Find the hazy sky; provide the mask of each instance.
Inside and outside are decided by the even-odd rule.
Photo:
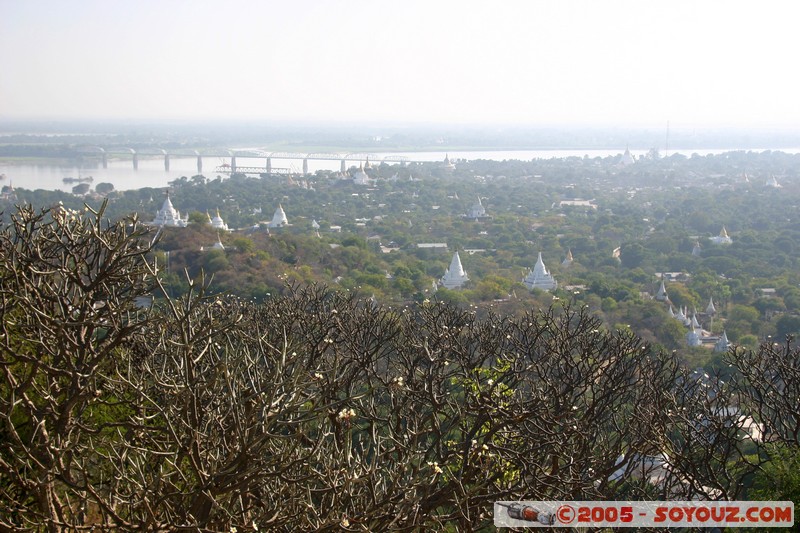
[[[800,30],[800,1],[566,0],[473,1],[467,0],[224,0],[0,0],[0,116],[11,118],[144,118],[314,119],[339,121],[490,122],[533,124],[581,124],[690,127],[744,125],[792,127],[800,125]]]

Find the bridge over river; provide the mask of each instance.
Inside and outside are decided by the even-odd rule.
[[[291,173],[289,168],[273,166],[273,160],[284,161],[289,160],[302,161],[302,174],[308,174],[308,160],[326,160],[341,161],[341,171],[346,172],[348,162],[396,163],[403,164],[418,162],[404,155],[384,155],[372,153],[331,153],[327,152],[307,153],[275,151],[271,152],[254,149],[212,149],[200,151],[196,150],[168,150],[164,149],[136,150],[132,148],[105,148],[98,146],[79,147],[78,152],[83,155],[101,157],[103,168],[107,168],[109,156],[118,157],[130,157],[134,169],[138,169],[139,157],[163,157],[165,170],[170,170],[170,157],[195,157],[197,162],[197,173],[203,173],[203,158],[223,158],[227,161],[215,169],[216,172],[229,174],[238,173],[248,174],[275,173]],[[258,160],[258,164],[253,164],[254,160]]]

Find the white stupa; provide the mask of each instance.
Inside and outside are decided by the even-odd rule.
[[[571,249],[568,249],[567,253],[564,260],[562,261],[561,265],[566,268],[570,266],[574,261],[573,256],[571,252]]]
[[[229,228],[220,215],[218,208],[216,214],[211,220],[211,226],[216,229],[222,231],[229,231]]]
[[[700,346],[702,344],[700,330],[692,328],[687,332],[686,337],[686,341],[688,346]]]
[[[707,315],[712,316],[716,314],[716,308],[713,301],[713,297],[710,297],[708,307],[707,305],[706,311],[705,311]]]
[[[180,213],[172,204],[168,193],[167,195],[161,209],[157,212],[155,219],[152,221],[152,225],[158,226],[179,227],[186,227],[189,221],[181,218]]]
[[[368,186],[372,184],[372,180],[367,173],[362,164],[356,172],[353,178],[353,184],[363,186]]]
[[[660,286],[654,298],[658,301],[665,301],[668,299],[668,295],[665,287],[665,283],[663,279],[662,280]]]
[[[486,216],[486,211],[479,196],[476,203],[471,207],[469,212],[467,213],[466,218],[475,219],[482,218]]]
[[[530,289],[540,289],[545,291],[549,291],[557,288],[557,283],[553,276],[548,272],[543,262],[541,253],[539,251],[537,261],[533,270],[529,271],[528,275],[523,279],[523,283]]]
[[[635,162],[633,157],[630,152],[628,147],[627,146],[625,151],[621,157],[619,165],[623,166],[627,166],[633,164]]]
[[[268,225],[269,228],[279,228],[288,225],[288,220],[285,212],[280,204],[278,208],[277,208],[271,221]]]
[[[464,285],[469,279],[462,265],[458,252],[455,252],[452,259],[449,267],[446,271],[440,282],[446,289],[457,289]]]
[[[712,243],[717,244],[731,244],[732,240],[729,236],[727,232],[725,227],[723,226],[719,235],[712,237],[709,239]]]
[[[714,347],[714,352],[726,352],[730,345],[728,338],[724,330],[722,334],[716,343]]]

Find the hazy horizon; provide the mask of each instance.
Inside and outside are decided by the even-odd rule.
[[[794,27],[800,5],[791,1],[762,3],[621,0],[553,2],[408,1],[400,4],[368,0],[275,2],[100,1],[96,0],[15,2],[0,0],[0,103],[0,119],[5,121],[262,122],[321,124],[457,125],[494,127],[637,128],[685,130],[722,128],[795,129],[800,122],[800,106],[796,105],[798,78],[793,60],[800,38]]]

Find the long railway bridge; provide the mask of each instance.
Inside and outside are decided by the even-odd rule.
[[[229,162],[217,167],[215,171],[228,174],[239,173],[247,174],[276,173],[288,173],[290,169],[273,166],[273,160],[289,160],[302,161],[303,174],[308,174],[308,160],[337,160],[341,162],[341,171],[346,172],[348,162],[354,161],[380,163],[397,163],[404,164],[417,162],[406,156],[390,155],[381,157],[375,153],[336,153],[322,152],[310,153],[288,152],[273,152],[251,149],[246,150],[234,149],[188,150],[136,150],[132,148],[105,148],[98,146],[85,146],[78,149],[79,153],[102,158],[103,168],[107,168],[109,157],[131,157],[133,169],[138,169],[139,157],[163,157],[165,171],[170,170],[170,157],[195,157],[197,162],[197,172],[202,174],[204,158],[228,158]],[[260,165],[247,164],[254,159],[265,161]]]

